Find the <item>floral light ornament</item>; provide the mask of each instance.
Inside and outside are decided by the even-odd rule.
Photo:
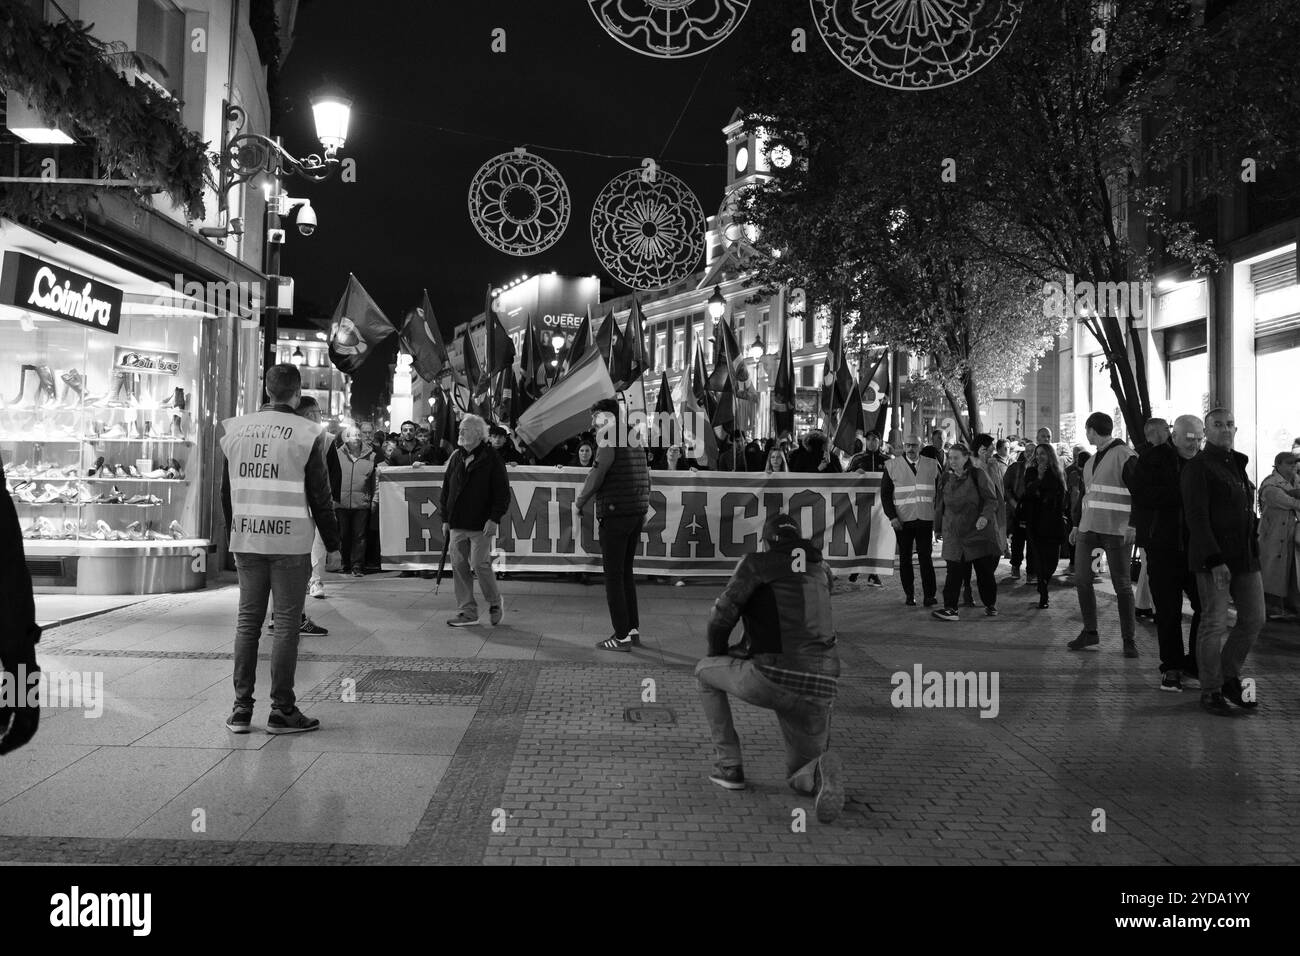
[[[647,181],[639,168],[620,173],[604,187],[593,205],[590,227],[593,248],[604,266],[616,279],[634,290],[649,291],[669,285],[690,275],[704,252],[705,216],[697,197],[681,179],[660,169],[653,180]]]
[[[568,188],[558,170],[547,161],[520,148],[491,158],[478,170],[470,184],[468,204],[470,218],[479,234],[487,243],[500,251],[519,257],[535,255],[553,246],[565,232],[570,218],[571,202]]]
[[[739,25],[749,8],[750,0],[587,0],[590,10],[607,33],[621,44],[641,54],[657,58],[680,59],[706,52],[725,40]]]

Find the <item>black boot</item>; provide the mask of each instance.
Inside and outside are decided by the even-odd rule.
[[[50,367],[42,365],[33,367],[37,375],[39,383],[35,404],[38,408],[48,403],[54,402],[57,397],[57,392],[53,373]]]
[[[25,392],[25,384],[28,371],[35,373],[35,367],[31,365],[22,365],[20,373],[20,383],[19,390],[16,397],[7,404],[14,406],[19,406],[23,399]]]
[[[84,378],[78,369],[70,369],[60,376],[65,384],[64,394],[61,404],[74,407],[81,404],[84,400]],[[76,400],[70,403],[69,398],[73,392],[76,396]]]

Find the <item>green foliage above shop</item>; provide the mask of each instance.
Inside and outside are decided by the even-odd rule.
[[[16,92],[51,122],[89,145],[82,147],[45,148],[43,155],[57,155],[62,176],[67,176],[65,155],[73,166],[90,167],[86,153],[91,152],[99,174],[137,182],[136,188],[117,187],[145,206],[150,194],[162,192],[194,219],[203,218],[203,186],[210,178],[207,145],[181,122],[180,104],[142,84],[131,85],[119,72],[123,62],[139,62],[137,56],[91,36],[90,25],[77,21],[43,22],[20,3],[0,5],[0,90]],[[92,206],[101,189],[94,186],[24,184],[0,190],[0,215],[19,221],[37,222],[53,218],[78,218]],[[77,177],[89,175],[78,168]]]

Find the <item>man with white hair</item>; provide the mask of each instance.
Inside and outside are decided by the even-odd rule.
[[[510,502],[509,477],[504,463],[487,441],[488,427],[480,416],[469,414],[460,419],[458,446],[449,459],[442,486],[439,509],[443,519],[442,530],[445,541],[449,537],[458,614],[447,622],[452,628],[478,624],[479,613],[473,590],[475,577],[489,606],[489,618],[493,625],[499,624],[503,615],[503,604],[491,563],[490,546]]]

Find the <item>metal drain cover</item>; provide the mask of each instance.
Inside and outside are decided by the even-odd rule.
[[[651,724],[675,724],[676,720],[675,712],[671,708],[661,705],[647,705],[624,708],[624,722]]]
[[[480,696],[493,676],[493,672],[478,672],[391,670],[371,670],[357,682],[355,691],[373,693],[441,695],[454,696]]]

